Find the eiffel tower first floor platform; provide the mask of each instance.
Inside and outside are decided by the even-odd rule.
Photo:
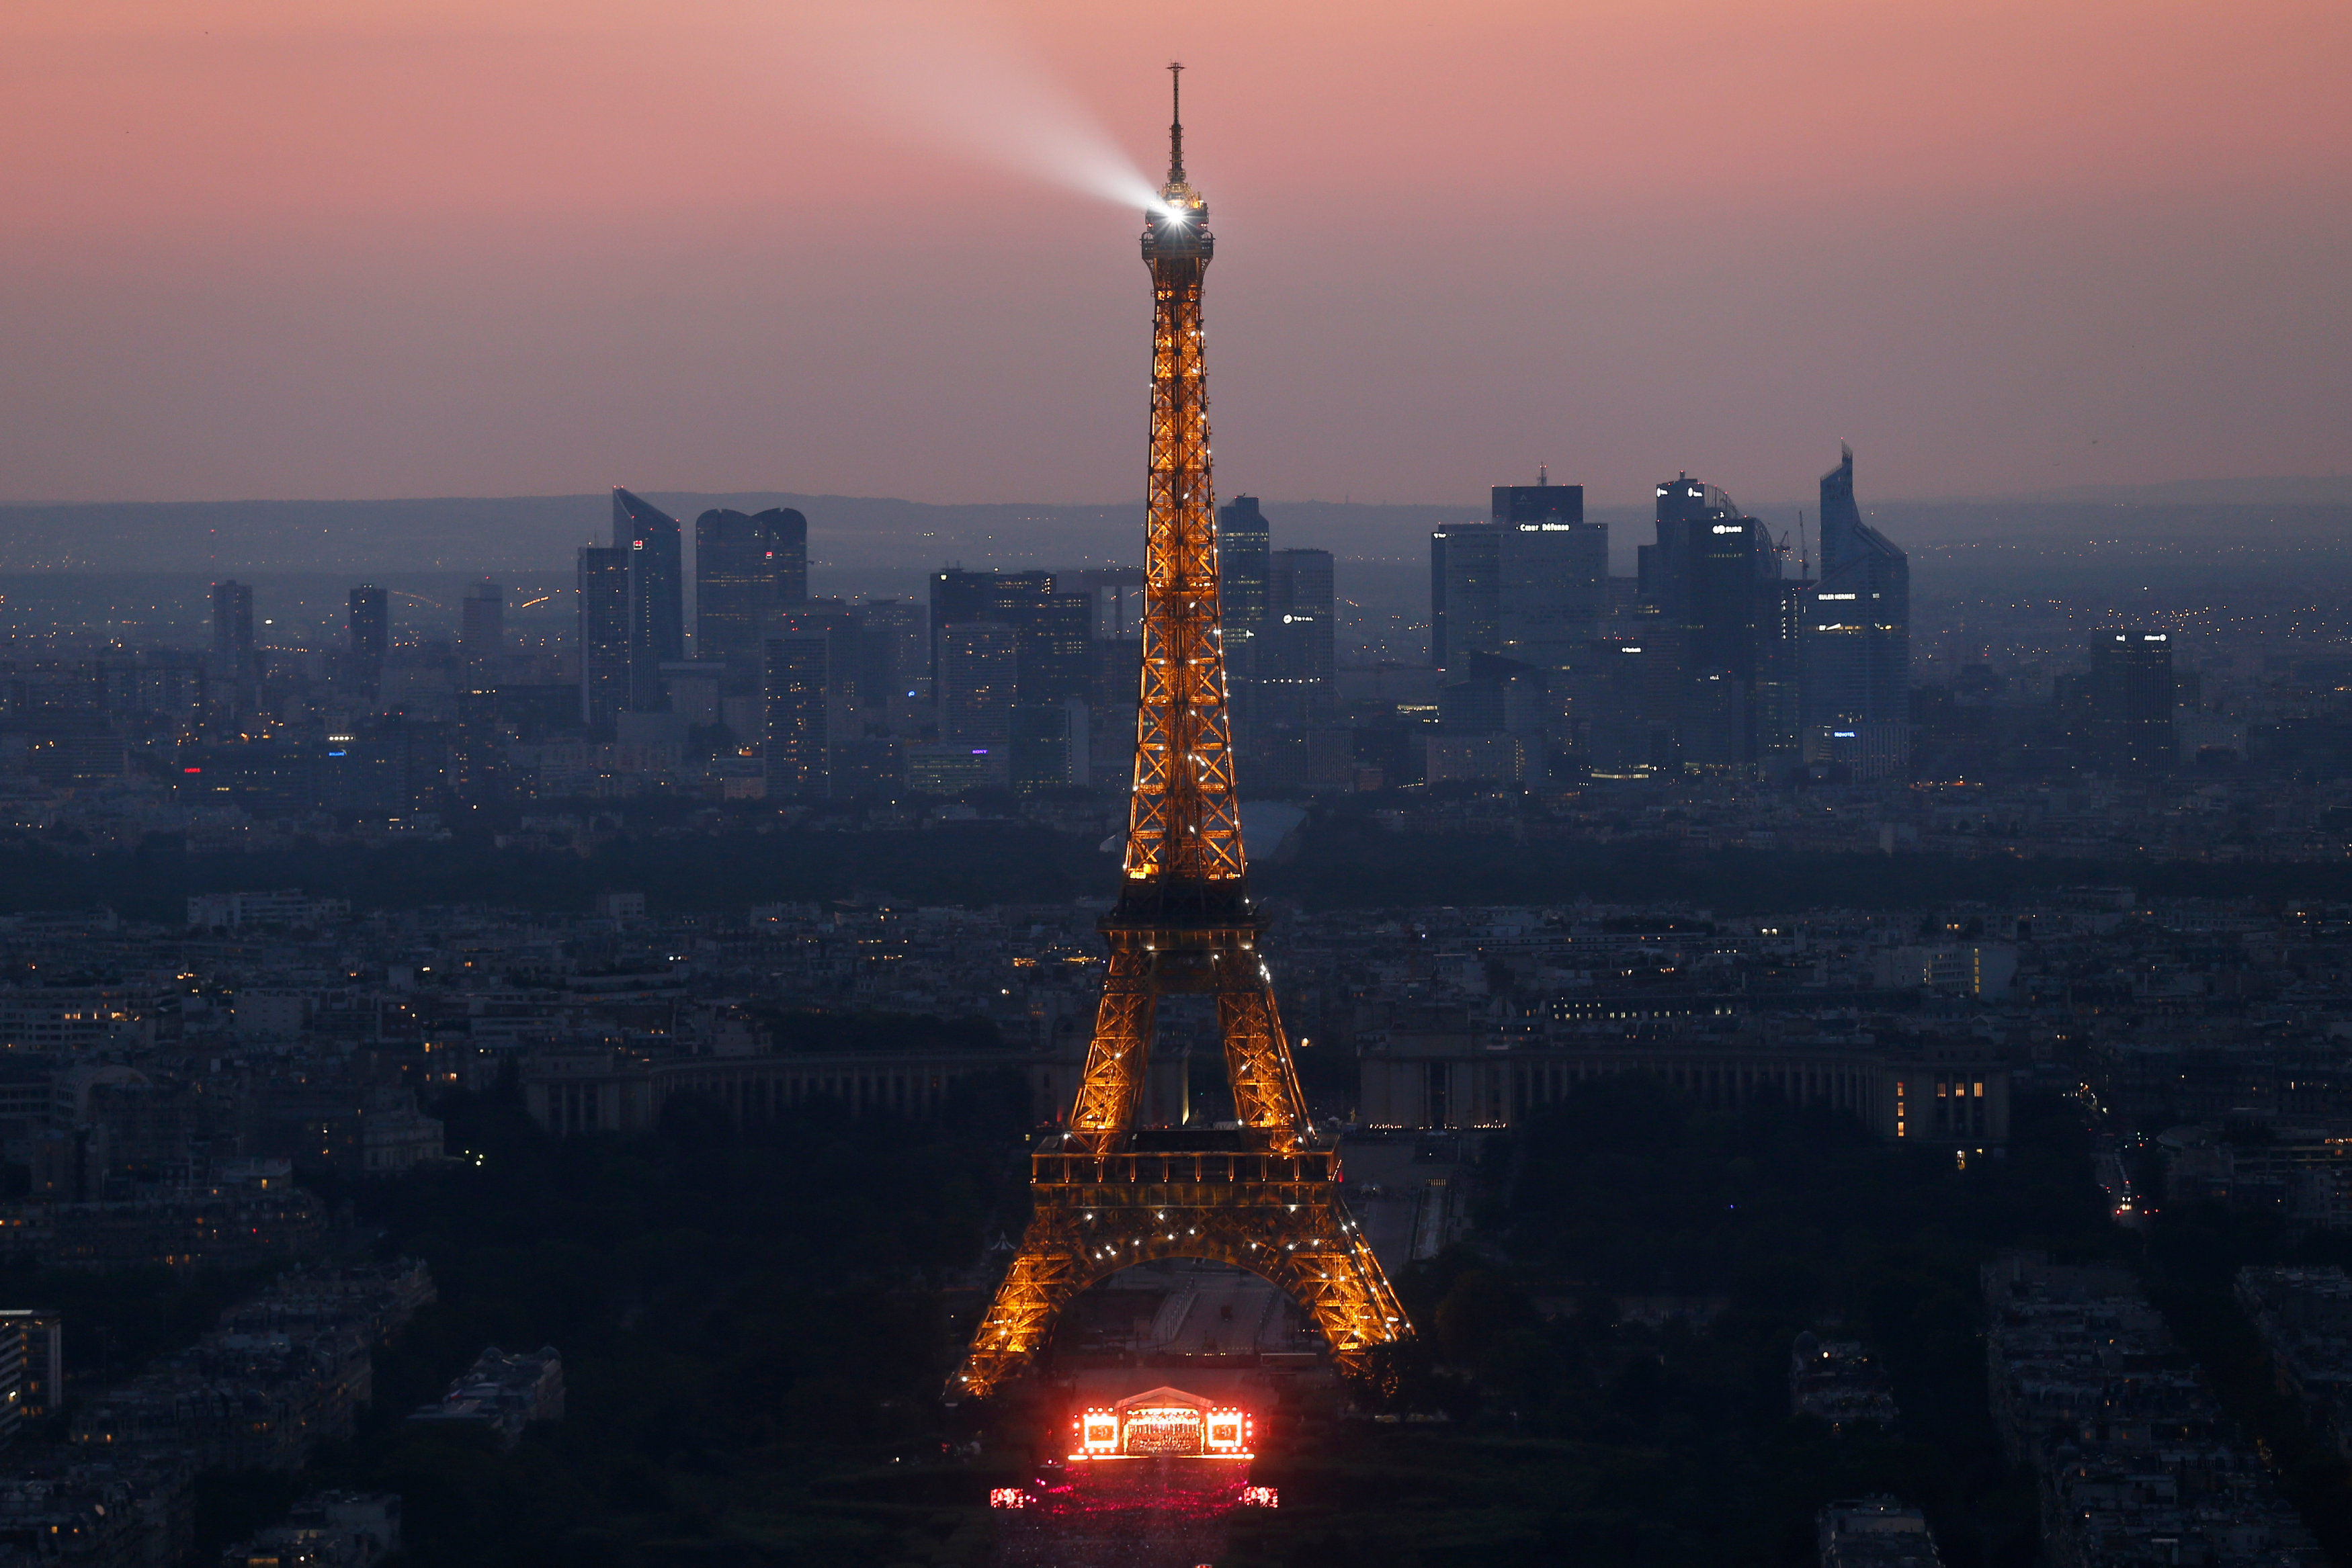
[[[1342,1368],[1359,1364],[1369,1353],[1410,1333],[1402,1309],[1342,1197],[1337,1152],[1312,1148],[1290,1152],[1237,1149],[1130,1150],[1108,1153],[1067,1152],[1057,1143],[1033,1155],[1034,1216],[948,1394],[951,1399],[985,1397],[1034,1365],[1067,1302],[1095,1283],[1135,1264],[1163,1260],[1200,1260],[1241,1268],[1265,1279],[1306,1312]]]

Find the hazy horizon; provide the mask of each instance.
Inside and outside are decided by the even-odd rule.
[[[1865,511],[1875,505],[1913,507],[2030,505],[2109,500],[2120,505],[2216,504],[2240,506],[2303,506],[2352,503],[2352,473],[2239,475],[2099,485],[2085,484],[2028,491],[1889,495],[1859,498]],[[0,497],[0,510],[113,507],[209,507],[540,501],[604,500],[610,491],[564,490],[468,493],[425,491],[405,494],[266,496],[244,495],[167,497]],[[798,497],[930,507],[1142,507],[1145,499],[1139,487],[1130,496],[1056,501],[1019,495],[926,498],[867,491],[803,491],[778,483],[728,488],[618,486],[642,496],[726,502],[731,498]],[[1486,501],[1483,491],[1464,500],[1340,496],[1336,505],[1485,511]],[[1219,503],[1247,495],[1270,507],[1335,504],[1335,497],[1318,495],[1275,497],[1252,488],[1219,486]],[[1649,488],[1645,484],[1622,498],[1601,495],[1589,484],[1585,501],[1590,508],[1647,510]],[[1733,492],[1734,499],[1748,506],[1781,510],[1815,505],[1811,495],[1770,497]],[[1684,467],[1675,471],[1715,482],[1710,471]],[[1549,484],[1581,485],[1576,476],[1552,474]],[[1495,484],[1535,483],[1535,478],[1512,476]]]
[[[609,495],[575,493],[543,497],[0,506],[0,571],[27,585],[43,576],[157,573],[227,577],[341,572],[354,580],[396,572],[535,573],[569,571],[576,546],[610,540]],[[2055,581],[2121,581],[2135,594],[2157,580],[2180,579],[2221,588],[2302,583],[2315,589],[2352,579],[2352,483],[2318,479],[2248,487],[2238,499],[2210,485],[2101,489],[2093,499],[1906,500],[1863,497],[1865,514],[1914,558],[1914,577],[1924,593],[1975,579],[2024,591],[2037,572]],[[640,493],[685,522],[690,560],[694,517],[709,507],[796,506],[809,517],[812,570],[829,581],[915,592],[926,570],[948,564],[983,570],[1068,569],[1137,564],[1144,548],[1140,499],[1105,504],[942,503],[770,491],[715,493],[650,489]],[[1341,559],[1426,573],[1430,529],[1486,516],[1486,497],[1444,505],[1260,497],[1277,546],[1328,549]],[[1588,497],[1586,517],[1609,527],[1612,570],[1632,575],[1636,546],[1649,538],[1652,507]],[[1735,497],[1800,552],[1813,503]]]

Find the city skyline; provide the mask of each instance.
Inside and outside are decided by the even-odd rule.
[[[559,13],[506,0],[461,14],[361,7],[327,25],[266,9],[211,33],[157,6],[10,23],[33,86],[10,107],[33,157],[0,184],[24,224],[11,277],[26,300],[1,455],[15,498],[113,499],[546,493],[623,479],[646,490],[747,488],[1052,503],[1128,493],[1139,376],[1116,264],[1133,214],[1002,168],[1002,114],[1045,95],[1139,159],[1159,129],[1143,81],[1171,52],[1189,56],[1228,229],[1252,239],[1226,282],[1220,335],[1226,470],[1259,494],[1433,502],[1545,462],[1601,501],[1631,500],[1652,475],[1700,466],[1747,497],[1804,496],[1820,451],[1843,437],[1872,455],[1882,496],[1998,495],[2125,481],[2341,472],[2348,321],[2334,276],[2352,147],[2323,80],[2347,23],[2326,7],[1927,9],[1888,20],[1837,5],[1551,14],[1496,3],[1454,14],[1201,11],[1181,41],[1142,23],[1027,5],[886,11],[881,37],[925,83],[939,45],[979,37],[966,157],[864,105],[845,12],[804,5],[763,21],[720,7],[685,20],[621,3]],[[930,229],[966,213],[1013,267],[983,311],[933,287]],[[1330,287],[1367,233],[1366,170],[1398,278],[1375,330],[1356,292]],[[622,137],[595,108],[625,77],[668,111]],[[1549,93],[1500,88],[1498,60],[1553,60]],[[797,91],[756,91],[778,69]]]

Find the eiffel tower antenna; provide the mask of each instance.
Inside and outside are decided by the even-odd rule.
[[[1184,183],[1186,180],[1182,157],[1182,131],[1181,114],[1181,74],[1184,68],[1181,62],[1171,62],[1168,68],[1171,79],[1171,160],[1168,183],[1172,185]]]
[[[1341,1366],[1360,1366],[1373,1350],[1412,1333],[1401,1303],[1341,1197],[1339,1154],[1309,1120],[1261,948],[1265,923],[1248,896],[1221,637],[1221,593],[1205,385],[1201,284],[1214,248],[1205,201],[1183,176],[1180,121],[1171,124],[1171,179],[1141,236],[1155,303],[1141,685],[1133,784],[1118,904],[1099,924],[1109,952],[1097,1019],[1066,1131],[1039,1141],[1033,1154],[1033,1218],[948,1393],[950,1398],[984,1397],[1034,1365],[1066,1303],[1101,1278],[1161,1258],[1203,1260],[1247,1269],[1281,1289],[1309,1315]],[[1182,992],[1213,994],[1239,1131],[1135,1134],[1160,996]]]

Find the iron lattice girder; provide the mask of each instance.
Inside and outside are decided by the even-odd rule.
[[[1157,993],[1152,984],[1153,955],[1132,946],[1114,946],[1108,963],[1097,1023],[1068,1122],[1074,1132],[1104,1146],[1131,1125],[1145,1076],[1156,1010]]]
[[[1268,980],[1261,969],[1258,986],[1219,995],[1219,1023],[1226,1060],[1227,1076],[1237,1118],[1247,1132],[1267,1138],[1277,1148],[1300,1148],[1311,1135],[1311,1126]]]
[[[1097,1024],[1069,1121],[1072,1138],[1086,1148],[1107,1152],[1131,1128],[1148,1063],[1158,996],[1173,991],[1215,992],[1228,1077],[1241,1124],[1276,1148],[1298,1148],[1307,1144],[1312,1133],[1258,945],[1263,924],[1253,917],[1198,927],[1128,925],[1115,916],[1103,925],[1111,948]]]
[[[1337,1168],[1328,1150],[1290,1155],[1211,1152],[1142,1155],[1036,1156],[1035,1209],[1014,1262],[974,1337],[955,1392],[981,1398],[1020,1372],[1044,1349],[1058,1314],[1075,1296],[1113,1273],[1146,1261],[1192,1260],[1240,1267],[1266,1280],[1305,1310],[1341,1365],[1356,1365],[1375,1347],[1400,1338],[1408,1329],[1402,1307],[1342,1201],[1337,1179],[1215,1179],[1219,1166]]]
[[[1202,324],[1202,257],[1187,256],[1154,260],[1155,346],[1148,501],[1143,651],[1137,755],[1123,872],[1130,883],[1158,877],[1184,883],[1238,881],[1246,872],[1234,779],[1221,634],[1222,616]]]

